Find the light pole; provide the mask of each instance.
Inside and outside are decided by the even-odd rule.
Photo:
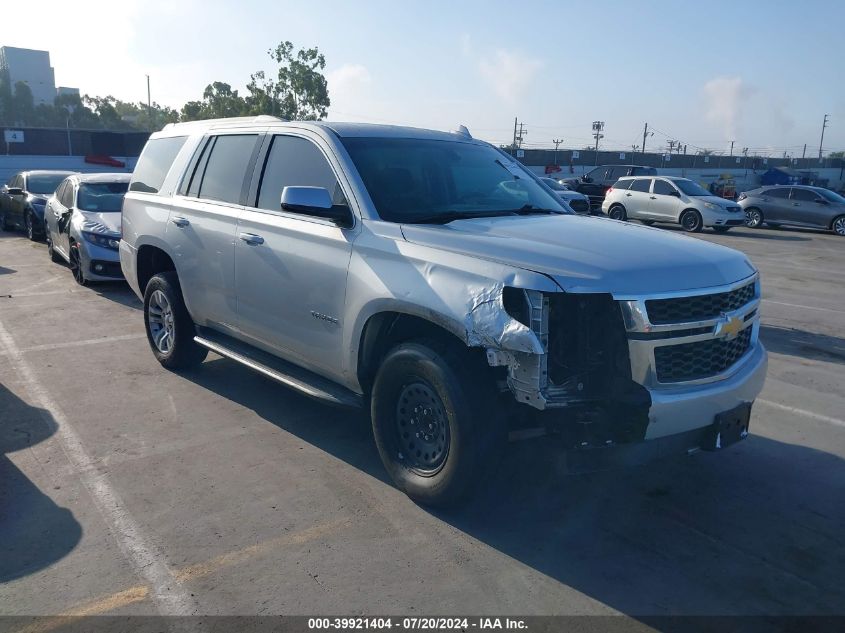
[[[563,139],[553,139],[552,143],[553,142],[555,146],[553,165],[557,166],[557,157],[558,149],[559,145],[563,143]]]
[[[72,148],[70,128],[70,118],[73,112],[74,108],[73,104],[69,104],[65,106],[67,112],[66,121],[67,142],[68,146],[68,156],[72,156]]]
[[[603,131],[605,124],[603,121],[594,121],[592,124],[593,135],[596,141],[595,144],[595,158],[594,165],[597,165],[598,159],[598,152],[599,140],[605,136],[601,132]]]

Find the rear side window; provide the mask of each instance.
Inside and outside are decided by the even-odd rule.
[[[74,199],[73,201],[74,193],[74,188],[73,183],[69,180],[65,180],[63,185],[60,197],[60,201],[63,206],[67,208],[70,208],[74,206]]]
[[[282,191],[287,186],[305,186],[322,187],[328,190],[335,205],[347,204],[333,171],[321,150],[309,140],[292,136],[276,135],[273,139],[267,158],[262,176],[257,206],[263,209],[279,211]]]
[[[792,199],[800,201],[815,201],[819,196],[815,192],[810,190],[804,189],[792,188]]]
[[[789,198],[789,188],[779,188],[777,189],[773,189],[763,192],[763,195],[776,198]]]
[[[634,180],[632,185],[630,188],[631,191],[644,192],[648,192],[650,188],[651,179],[644,178]]]
[[[612,187],[615,190],[628,190],[634,181],[632,180],[620,180],[613,184]]]
[[[586,175],[594,181],[592,182],[600,182],[604,180],[608,170],[603,167],[592,170]]]
[[[654,183],[653,193],[663,195],[670,195],[677,190],[665,181],[657,179]]]
[[[218,136],[212,146],[206,148],[206,152],[210,152],[199,185],[198,197],[230,203],[240,203],[246,172],[253,154],[258,136],[252,133],[251,135],[226,135]],[[199,169],[193,178],[196,179]],[[201,160],[198,168],[202,167]],[[193,189],[194,182],[190,184]]]
[[[149,193],[158,193],[176,156],[186,141],[187,137],[170,137],[151,140],[147,143],[134,170],[129,187],[130,191]]]

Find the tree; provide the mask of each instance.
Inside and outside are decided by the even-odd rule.
[[[12,98],[11,117],[15,123],[25,124],[33,119],[35,111],[33,95],[29,85],[22,81],[19,81],[14,83],[14,93]]]
[[[836,151],[828,154],[828,157],[834,159],[840,159],[845,158],[845,151]]]
[[[245,99],[245,113],[257,115],[269,114],[292,120],[318,120],[325,117],[330,103],[326,79],[321,71],[325,68],[325,58],[316,47],[308,49],[301,49],[294,54],[293,45],[290,41],[283,41],[276,48],[268,51],[269,56],[279,65],[276,80],[267,77],[262,70],[252,74],[247,88],[250,94]]]

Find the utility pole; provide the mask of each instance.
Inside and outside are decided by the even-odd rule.
[[[732,157],[733,155],[733,150],[735,141],[733,139],[731,142],[729,157]]]
[[[807,145],[805,142],[804,147],[802,153],[802,158],[803,160],[806,156],[806,153]]]
[[[596,140],[595,147],[595,160],[594,164],[597,165],[598,159],[598,148],[600,139],[605,136],[601,133],[603,131],[605,124],[603,121],[594,121],[592,124],[593,135]]]
[[[648,125],[647,121],[644,125],[643,138],[642,146],[642,150],[643,156],[645,153],[646,140],[648,133]]]
[[[668,140],[667,143],[669,151],[668,153],[672,155],[674,147],[677,141],[673,140]]]
[[[745,172],[744,177],[747,178],[747,165],[748,149],[750,149],[746,147],[744,148],[743,148],[742,152],[744,156],[744,168]]]
[[[150,128],[152,129],[151,101],[150,84],[150,77],[148,73],[146,76],[147,87],[148,103],[147,102],[148,108],[148,117]]]
[[[515,155],[516,145],[518,118],[519,117],[515,117],[514,122],[514,129],[512,147],[511,145],[512,151],[512,156]]]
[[[819,151],[819,160],[821,160],[823,156],[823,144],[825,128],[828,126],[828,122],[829,114],[825,114],[824,116],[820,142]]]
[[[553,142],[555,146],[554,158],[553,163],[556,167],[557,165],[557,154],[559,145],[563,143],[563,139],[553,139],[552,143]]]
[[[524,123],[519,123],[519,132],[516,138],[517,142],[517,149],[521,149],[521,145],[524,139],[523,137],[528,133],[524,126]]]

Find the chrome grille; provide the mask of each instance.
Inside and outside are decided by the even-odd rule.
[[[652,299],[645,302],[649,321],[655,325],[675,323],[682,323],[705,320],[719,317],[722,312],[729,312],[739,309],[753,299],[755,292],[755,283],[752,282],[744,286],[728,292],[685,297],[662,299]]]
[[[657,380],[662,383],[684,382],[714,376],[723,372],[740,359],[749,349],[752,337],[752,328],[748,327],[734,339],[712,339],[689,343],[656,347],[654,351]]]

